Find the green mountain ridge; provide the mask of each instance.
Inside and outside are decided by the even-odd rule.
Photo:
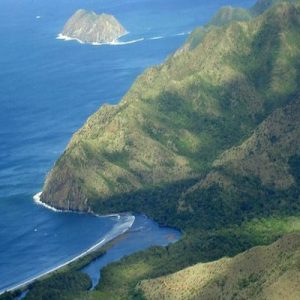
[[[238,22],[226,27],[214,28],[195,49],[172,57],[162,65],[151,68],[139,77],[127,94],[117,106],[104,106],[90,118],[81,130],[75,134],[64,153],[47,178],[42,195],[43,201],[55,207],[79,210],[87,210],[92,206],[94,201],[103,201],[112,196],[200,176],[212,166],[212,162],[225,150],[246,139],[257,125],[276,108],[287,102],[297,91],[299,79],[299,70],[297,66],[299,54],[297,25],[299,26],[298,7],[284,4],[275,8],[270,12],[249,22]],[[285,80],[281,80],[284,73]]]
[[[205,26],[196,28],[189,36],[186,42],[181,48],[177,50],[177,53],[182,53],[180,52],[191,50],[201,43],[206,34],[215,27],[225,26],[229,25],[233,22],[248,21],[262,14],[274,5],[286,2],[291,3],[299,3],[299,0],[258,0],[253,6],[248,9],[230,6],[225,6],[220,8],[219,10]]]
[[[143,291],[146,298],[150,300],[169,299],[182,299],[186,300],[193,299],[236,299],[293,300],[300,298],[300,289],[299,285],[300,275],[300,234],[292,234],[284,237],[269,246],[265,246],[255,247],[232,258],[223,258],[217,261],[203,264],[197,264],[173,274],[155,279],[142,281],[137,287]]]

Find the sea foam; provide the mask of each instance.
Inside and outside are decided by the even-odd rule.
[[[110,45],[116,46],[120,45],[124,45],[131,44],[143,41],[144,39],[145,38],[141,38],[137,39],[128,41],[121,41],[118,39],[115,40],[111,42],[103,43],[94,42],[92,43],[87,43],[95,46]],[[77,38],[66,36],[61,33],[57,35],[56,39],[60,40],[69,41],[76,41],[80,43],[81,44],[87,44],[81,40]],[[130,33],[128,32],[125,33],[125,34],[120,37],[122,37]]]
[[[41,196],[42,192],[39,192],[33,196],[33,198],[34,202],[38,205],[44,206],[46,208],[56,212],[65,212],[67,211],[60,210],[53,207],[45,203],[40,200],[41,198]]]
[[[80,43],[81,44],[85,44],[83,41],[77,38],[70,37],[62,34],[61,32],[56,38],[56,39],[61,40],[68,41],[72,41],[74,40]]]
[[[139,38],[141,39],[137,39],[128,41],[121,41],[117,40],[110,43],[108,44],[111,45],[124,45],[131,44],[143,41],[145,39],[143,38]]]
[[[149,40],[155,40],[162,39],[165,37],[161,36],[157,36],[149,38]]]
[[[174,35],[175,36],[181,36],[188,35],[192,32],[188,31],[190,32],[181,32]]]
[[[111,42],[103,43],[94,42],[92,43],[87,43],[95,46],[111,45],[113,46],[126,45],[135,43],[140,42],[144,40],[144,38],[140,38],[138,39],[127,41],[121,41],[118,39],[115,40]],[[61,33],[55,38],[59,40],[70,41],[76,41],[80,43],[81,44],[87,44],[81,40],[80,39],[67,36]],[[129,34],[128,33],[128,31],[127,33],[122,36]]]

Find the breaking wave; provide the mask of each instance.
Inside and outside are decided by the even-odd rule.
[[[55,38],[59,40],[70,41],[76,41],[80,43],[81,44],[90,44],[96,46],[101,46],[105,45],[118,46],[132,44],[144,41],[145,40],[157,40],[166,38],[169,36],[156,36],[148,38],[142,38],[126,41],[121,41],[118,39],[111,42],[105,43],[100,43],[96,42],[90,43],[86,43],[81,40],[80,39],[67,36],[64,35],[60,33],[60,34]],[[179,36],[188,35],[192,32],[181,32],[170,36]]]

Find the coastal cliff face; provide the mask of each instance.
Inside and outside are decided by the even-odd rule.
[[[119,23],[115,17],[111,15],[103,14],[98,15],[94,12],[80,9],[68,20],[61,34],[65,37],[70,38],[77,39],[85,43],[111,43],[115,41],[120,37],[127,33],[124,27]]]
[[[150,69],[140,76],[119,104],[115,106],[105,106],[88,119],[85,125],[72,138],[67,148],[47,177],[41,198],[45,202],[56,207],[79,210],[88,210],[98,202],[103,202],[114,196],[165,185],[192,178],[202,177],[216,166],[214,162],[220,155],[224,161],[226,156],[223,152],[246,141],[260,124],[277,109],[283,107],[296,100],[299,92],[299,66],[300,14],[298,5],[284,3],[248,22],[236,22],[221,28],[214,27],[189,49],[176,54],[161,65]],[[265,183],[271,182],[280,165],[280,159],[276,168],[249,173],[252,177],[261,176]],[[292,175],[283,180],[278,180],[276,184],[286,186],[292,185]],[[266,143],[262,145],[262,149],[272,146]],[[298,155],[298,147],[292,155]],[[277,141],[285,140],[276,137]],[[270,165],[278,163],[274,160]]]

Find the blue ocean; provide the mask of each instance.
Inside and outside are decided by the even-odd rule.
[[[248,7],[254,4],[254,0],[105,0],[1,0],[0,5],[0,216],[0,292],[33,278],[73,259],[103,240],[109,238],[130,224],[127,216],[105,216],[101,217],[85,214],[54,212],[33,202],[33,195],[41,191],[45,177],[66,146],[73,133],[81,127],[89,115],[96,111],[104,103],[115,104],[121,99],[138,75],[149,66],[161,63],[181,45],[196,26],[205,24],[220,7],[226,5]],[[73,41],[68,42],[56,39],[68,18],[79,8],[83,8],[114,15],[129,32],[118,45],[91,46]],[[171,242],[168,235],[175,234],[174,242],[181,234],[172,229],[160,228],[144,216],[137,216],[134,225],[129,232],[129,236],[116,245],[96,267],[99,268],[110,261],[118,259],[124,255],[154,245],[165,245]],[[99,271],[90,272],[88,268],[86,272],[92,276]]]

